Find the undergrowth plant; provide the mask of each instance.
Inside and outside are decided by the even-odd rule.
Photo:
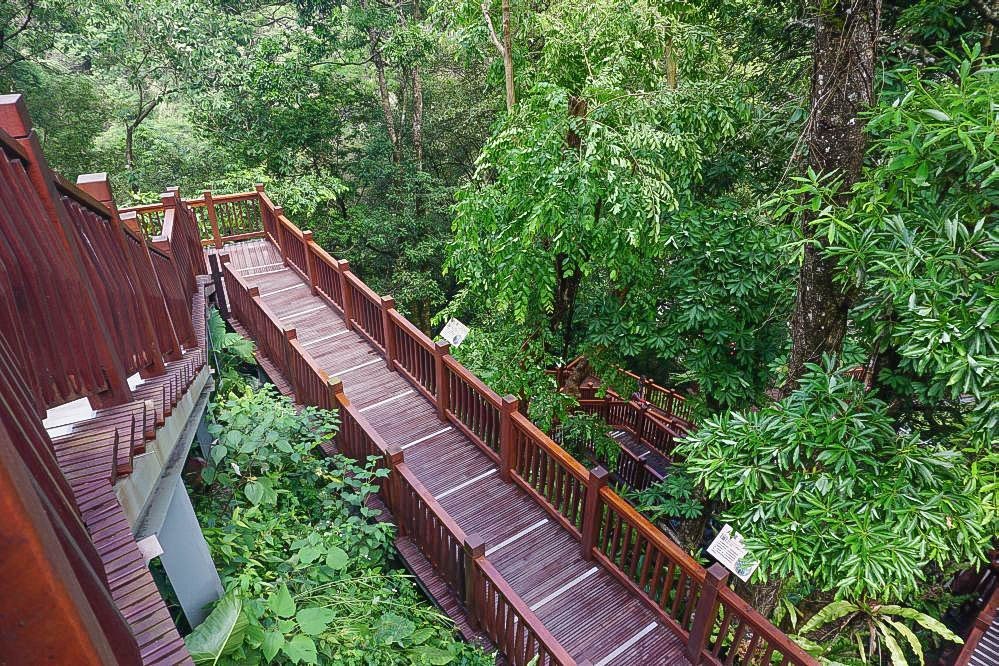
[[[297,411],[289,399],[270,388],[232,393],[214,407],[211,431],[216,438],[203,474],[207,492],[198,498],[198,514],[227,593],[209,616],[186,640],[197,663],[228,664],[334,664],[353,665],[414,664],[431,665],[492,663],[484,653],[457,640],[450,621],[423,600],[412,580],[394,565],[393,526],[374,520],[379,511],[368,507],[368,500],[389,472],[373,458],[360,465],[343,456],[323,457],[316,449],[331,438],[338,424],[334,414],[307,408]]]

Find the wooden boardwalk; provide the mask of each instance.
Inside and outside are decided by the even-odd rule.
[[[687,664],[681,639],[661,622],[644,601],[635,596],[601,566],[582,557],[579,541],[515,484],[500,481],[496,464],[459,430],[439,420],[436,407],[400,374],[389,370],[383,357],[365,338],[348,328],[340,314],[311,292],[308,283],[284,265],[279,251],[267,240],[254,240],[227,246],[232,266],[249,285],[257,287],[263,300],[285,325],[294,326],[301,344],[330,376],[342,379],[346,395],[388,443],[402,448],[409,467],[466,534],[478,534],[484,540],[488,559],[576,661],[590,660],[595,666],[647,664]]]

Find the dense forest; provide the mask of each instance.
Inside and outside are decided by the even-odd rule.
[[[421,4],[419,0],[4,0],[0,6],[0,92],[23,92],[51,167],[68,176],[108,171],[120,203],[148,203],[173,184],[183,193],[247,191],[261,181],[285,212],[430,334],[452,316],[470,325],[471,335],[454,353],[497,391],[519,396],[544,430],[568,421],[572,399],[546,370],[583,355],[595,372],[623,366],[683,392],[694,406],[698,429],[683,442],[671,482],[658,490],[663,514],[687,526],[685,548],[699,555],[706,521],[731,523],[761,564],[744,592],[754,605],[813,652],[837,663],[921,663],[939,652],[951,632],[937,621],[967,600],[949,587],[956,573],[978,566],[999,537],[999,409],[999,223],[999,61],[993,53],[999,6],[995,0],[678,0],[464,0]]]

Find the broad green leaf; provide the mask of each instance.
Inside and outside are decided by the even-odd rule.
[[[339,570],[345,568],[349,562],[349,556],[343,549],[334,545],[328,549],[326,557],[326,565],[334,569]]]
[[[880,629],[880,635],[885,645],[888,649],[893,666],[908,666],[904,653],[892,634],[890,628],[885,623],[878,621],[877,624]]]
[[[444,666],[450,663],[454,660],[454,655],[447,651],[436,647],[422,645],[414,648],[410,651],[413,655],[421,657],[426,662],[435,666]]]
[[[304,633],[314,636],[321,634],[334,619],[335,614],[331,609],[320,607],[310,607],[299,610],[296,617],[298,624]]]
[[[286,585],[282,584],[268,599],[268,606],[274,613],[280,617],[287,618],[293,616],[296,611],[296,605]]]
[[[272,661],[284,644],[284,637],[282,633],[278,631],[271,630],[265,632],[262,647],[263,653],[268,662]]]
[[[300,635],[293,638],[282,646],[282,651],[291,659],[296,663],[300,662],[308,664],[317,664],[317,649],[313,640],[306,636]]]
[[[801,629],[799,633],[803,635],[811,632],[823,626],[828,623],[852,613],[860,610],[855,604],[845,601],[835,601],[824,607],[810,619]]]
[[[885,618],[887,622],[899,632],[906,640],[918,658],[920,666],[925,663],[923,649],[917,637],[911,629],[903,623],[889,618]]]
[[[388,644],[395,643],[400,643],[405,639],[411,636],[415,630],[415,626],[413,622],[394,613],[389,612],[382,615],[375,627],[374,638],[377,642]]]
[[[941,622],[923,613],[911,608],[907,608],[895,605],[883,605],[878,610],[879,614],[898,616],[915,621],[926,629],[940,636],[945,639],[959,644],[963,644],[963,640],[949,629]]]
[[[242,611],[242,602],[235,594],[231,593],[222,598],[208,616],[184,640],[192,659],[198,664],[217,664],[222,656],[235,650],[241,644],[247,625],[247,620]]]
[[[259,505],[264,495],[264,489],[258,482],[250,482],[245,487],[244,492],[246,496],[252,504],[256,506]]]

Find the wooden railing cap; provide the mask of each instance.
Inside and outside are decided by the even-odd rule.
[[[468,554],[475,558],[484,556],[485,552],[485,543],[481,535],[476,533],[466,535],[463,546]]]

